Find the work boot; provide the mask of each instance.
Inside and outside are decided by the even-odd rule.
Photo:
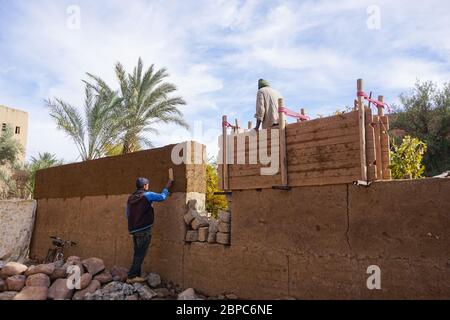
[[[126,281],[126,283],[130,284],[139,283],[145,282],[146,280],[145,278],[139,277],[138,276],[133,278],[128,278]]]

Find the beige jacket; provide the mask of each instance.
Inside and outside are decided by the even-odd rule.
[[[278,112],[278,99],[282,97],[280,93],[276,90],[270,87],[264,87],[259,89],[257,95],[256,108],[255,119],[262,121],[262,128],[265,129],[279,123],[278,122],[279,117]]]

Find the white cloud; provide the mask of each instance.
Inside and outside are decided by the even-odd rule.
[[[374,3],[370,1],[248,1],[240,0],[188,1],[79,1],[81,12],[81,30],[71,30],[66,27],[66,6],[73,3],[47,0],[38,2],[18,2],[10,5],[14,8],[0,12],[0,102],[30,111],[30,155],[44,151],[50,151],[68,159],[73,159],[77,153],[62,132],[56,131],[54,124],[43,107],[43,99],[56,95],[80,107],[83,99],[82,79],[87,71],[99,75],[109,83],[115,86],[114,65],[119,60],[131,71],[140,55],[146,64],[155,63],[157,67],[167,67],[171,76],[168,80],[176,84],[188,105],[181,108],[189,122],[202,121],[206,130],[220,130],[221,114],[229,114],[231,118],[238,117],[245,124],[253,115],[257,78],[267,78],[279,89],[293,108],[304,107],[313,115],[328,114],[345,105],[351,105],[355,94],[355,82],[360,76],[366,80],[367,88],[384,94],[391,102],[400,93],[413,85],[417,78],[442,82],[450,77],[450,27],[446,13],[450,8],[450,3],[434,0],[426,4],[419,1],[377,1],[381,11],[381,30],[368,30],[366,26],[367,15],[366,8]],[[152,139],[161,145],[190,135],[184,130],[176,130],[176,126],[158,125],[161,135]],[[215,151],[215,139],[208,139],[210,132],[201,138]]]

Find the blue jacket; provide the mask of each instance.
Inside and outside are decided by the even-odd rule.
[[[154,201],[161,202],[167,199],[169,192],[166,188],[161,193],[147,192],[143,190],[138,190],[129,197],[128,199],[125,213],[128,220],[128,228],[130,233],[142,231],[149,228],[153,225],[154,219],[154,213],[152,204]]]

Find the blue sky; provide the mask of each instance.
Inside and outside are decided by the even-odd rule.
[[[158,146],[194,138],[207,144],[210,155],[216,152],[216,138],[219,133],[222,113],[246,123],[253,117],[257,79],[265,78],[284,95],[288,108],[297,109],[304,107],[311,116],[326,115],[353,103],[357,78],[364,78],[367,91],[372,90],[374,95],[383,94],[388,103],[397,103],[399,94],[410,89],[418,79],[442,83],[450,80],[450,1],[284,1],[216,1],[212,0],[178,1],[113,1],[12,1],[0,0],[0,104],[26,110],[30,115],[28,157],[47,150],[69,161],[77,160],[76,149],[69,139],[57,129],[44,106],[44,99],[56,96],[82,108],[83,90],[82,81],[86,72],[97,74],[116,87],[113,71],[114,64],[120,60],[130,71],[140,55],[146,63],[168,68],[171,80],[188,103],[182,110],[194,129],[188,132],[169,125],[159,126],[161,134],[152,138]],[[67,10],[73,4],[80,9],[80,28],[75,30],[66,25],[73,15]]]

